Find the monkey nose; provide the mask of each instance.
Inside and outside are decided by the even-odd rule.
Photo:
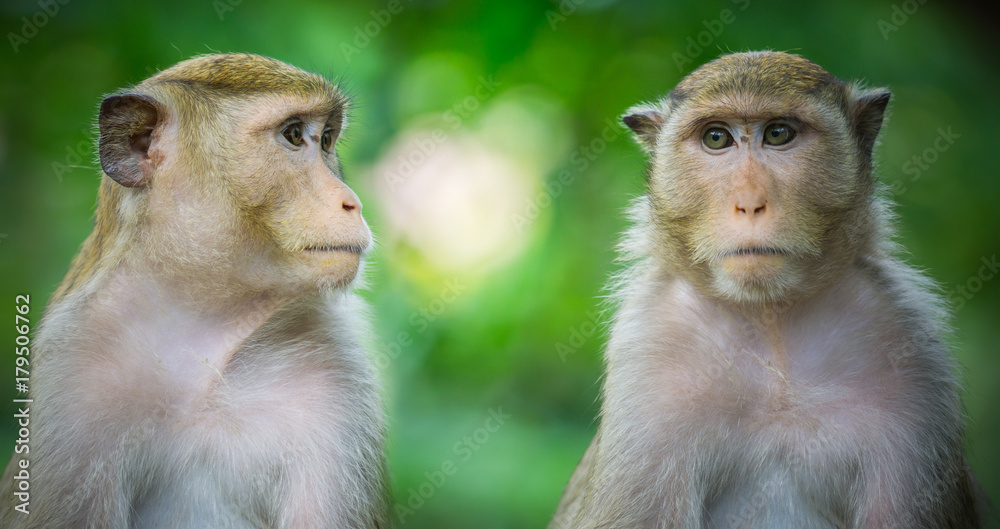
[[[768,209],[767,204],[768,200],[766,195],[763,190],[755,189],[753,190],[747,190],[737,193],[734,212],[739,217],[743,217],[754,220],[765,215]]]
[[[350,187],[334,174],[326,173],[317,178],[318,192],[325,197],[324,201],[328,208],[334,208],[339,205],[344,212],[352,214],[360,214],[362,209],[362,204],[359,197]]]
[[[341,199],[341,206],[344,211],[350,213],[356,213],[360,214],[362,208],[362,204],[358,196],[347,186],[342,186],[340,201]]]

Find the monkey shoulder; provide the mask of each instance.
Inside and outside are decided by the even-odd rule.
[[[157,328],[103,329],[105,339],[114,333],[114,340],[95,341],[84,331],[72,336],[42,336],[41,356],[61,346],[60,362],[49,364],[37,382],[40,396],[35,405],[40,421],[35,448],[46,466],[65,466],[70,456],[80,475],[127,461],[138,462],[134,472],[160,475],[155,486],[139,495],[133,510],[144,519],[167,520],[186,528],[182,515],[194,520],[207,516],[238,516],[223,509],[238,497],[269,506],[268,498],[283,494],[284,480],[313,479],[313,485],[302,501],[328,502],[331,498],[361,495],[333,477],[351,474],[354,483],[364,482],[382,473],[377,447],[383,442],[383,419],[378,391],[348,307],[337,301],[312,301],[287,306],[242,340],[226,363],[210,364],[211,354],[192,364],[172,364],[163,357],[180,353],[196,355],[206,350],[173,348],[215,342],[185,341],[183,336],[171,336],[168,344],[150,342],[149,337],[163,338]],[[73,326],[82,329],[98,329],[91,310]],[[54,389],[61,384],[85,390],[68,399]],[[72,320],[72,312],[58,307],[53,316]],[[173,469],[160,476],[161,466],[146,466],[150,461]],[[187,511],[176,511],[176,505],[187,505]],[[66,451],[67,444],[74,444],[74,452]]]
[[[247,335],[228,336],[207,326],[173,320],[174,326],[138,319],[131,326],[102,320],[96,310],[84,311],[73,325],[81,330],[74,336],[42,336],[40,357],[55,347],[64,352],[58,362],[45,365],[39,378],[39,413],[89,417],[91,421],[74,421],[80,428],[104,428],[107,435],[98,438],[114,445],[117,435],[127,435],[140,423],[152,434],[186,436],[192,433],[214,439],[209,433],[242,432],[232,438],[252,443],[282,431],[328,435],[336,426],[354,427],[343,423],[354,414],[358,402],[378,401],[376,384],[358,335],[352,328],[349,313],[338,304],[312,300],[287,306]],[[91,388],[72,399],[62,399],[59,392],[46,389],[61,385]],[[129,403],[128,414],[113,413],[123,401]],[[156,315],[169,322],[175,316],[162,312]],[[72,315],[59,308],[60,318],[71,319]],[[298,427],[305,422],[317,426],[311,429]]]

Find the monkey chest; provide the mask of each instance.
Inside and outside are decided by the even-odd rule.
[[[837,529],[843,526],[844,510],[831,505],[828,498],[812,497],[807,489],[803,489],[793,470],[774,466],[760,470],[742,482],[728,487],[705,503],[705,514],[702,525],[703,529]]]
[[[846,526],[853,517],[852,491],[856,485],[863,456],[858,448],[862,437],[873,438],[862,433],[869,426],[862,424],[863,416],[858,410],[844,409],[841,403],[816,403],[813,407],[802,401],[803,395],[771,395],[755,404],[746,403],[744,409],[723,407],[715,410],[719,415],[704,421],[712,430],[703,432],[704,443],[703,470],[710,486],[700,493],[704,507],[703,527],[715,529],[779,528],[798,529],[833,529]]]
[[[336,499],[349,494],[337,478],[363,465],[349,456],[352,432],[362,431],[345,403],[358,396],[323,372],[291,372],[273,368],[226,372],[214,383],[188,387],[197,392],[188,398],[174,393],[158,399],[163,409],[153,416],[157,421],[136,438],[133,450],[145,467],[141,471],[156,478],[136,492],[132,510],[139,527],[171,529],[206,527],[256,528],[273,526],[275,519],[303,516],[318,520],[336,519]]]
[[[847,526],[854,516],[854,496],[865,457],[861,448],[883,440],[887,424],[892,424],[891,399],[871,388],[880,384],[868,378],[883,376],[860,364],[833,365],[807,358],[781,365],[764,353],[742,350],[741,355],[703,363],[695,369],[662,370],[662,399],[652,399],[649,411],[662,421],[663,456],[701,475],[704,488],[696,492],[703,507],[702,527],[716,529],[777,528],[799,528],[833,529]]]

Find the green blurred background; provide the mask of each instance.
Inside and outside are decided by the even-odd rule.
[[[955,302],[955,349],[966,380],[969,458],[991,496],[1000,499],[1000,412],[990,404],[999,398],[1000,280],[978,279],[982,260],[1000,254],[1000,182],[995,171],[998,139],[996,31],[975,4],[878,0],[802,3],[743,0],[735,2],[508,1],[479,4],[412,0],[358,2],[210,0],[159,3],[70,0],[66,3],[3,2],[0,15],[0,189],[0,312],[8,322],[0,330],[0,417],[13,414],[14,295],[31,294],[34,323],[90,228],[99,172],[93,147],[96,110],[103,95],[194,55],[217,51],[247,51],[271,56],[333,77],[349,90],[356,104],[341,152],[350,183],[361,197],[380,247],[371,260],[365,297],[374,305],[376,349],[386,388],[392,479],[406,528],[543,527],[594,431],[605,330],[595,324],[603,283],[615,269],[613,245],[624,225],[623,207],[643,189],[644,157],[616,120],[629,105],[663,95],[687,72],[723,52],[765,48],[797,51],[840,77],[891,87],[895,98],[878,153],[881,173],[899,201],[899,235],[913,263],[926,268]],[[0,454],[11,451],[15,435],[13,420],[0,420]]]

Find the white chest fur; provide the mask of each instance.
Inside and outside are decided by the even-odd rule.
[[[909,428],[907,409],[916,410],[921,403],[900,385],[900,370],[907,366],[906,330],[893,323],[892,307],[873,295],[859,275],[811,301],[791,307],[751,312],[695,297],[694,290],[680,280],[660,284],[663,289],[640,298],[626,300],[622,307],[609,346],[602,447],[605,453],[636,453],[623,447],[645,442],[644,457],[622,462],[623,472],[637,472],[662,485],[663,497],[688,497],[704,511],[704,527],[835,527],[847,524],[857,506],[851,504],[850,491],[861,485],[863,464],[893,442],[897,430]],[[686,476],[705,476],[698,482],[685,482]],[[678,489],[688,490],[693,496],[678,493]]]

